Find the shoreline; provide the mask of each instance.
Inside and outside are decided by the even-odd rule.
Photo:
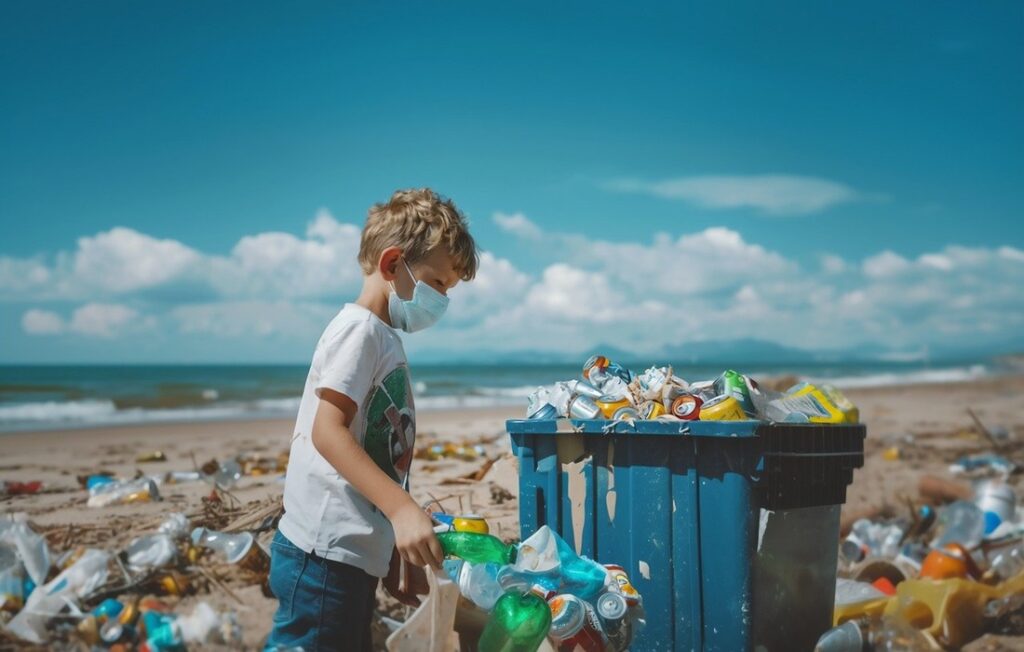
[[[233,429],[246,424],[287,424],[282,427],[288,430],[296,417],[274,416],[249,417],[243,416],[167,419],[118,423],[92,423],[55,425],[51,424],[38,428],[31,427],[7,430],[0,429],[0,442],[8,443],[20,437],[48,437],[78,433],[82,435],[101,431],[113,434],[130,431],[135,435],[141,430],[163,431],[169,429],[198,426],[208,427],[216,430]],[[923,382],[848,388],[840,390],[856,403],[859,396],[871,398],[895,392],[905,392],[934,391],[945,386],[953,387],[968,386],[983,389],[1024,381],[1024,372],[1012,372],[1003,374],[944,382]],[[459,414],[486,416],[497,412],[515,414],[507,418],[525,418],[526,398],[520,403],[477,406],[426,407],[417,409],[417,419],[431,421],[433,416],[440,416],[443,420],[446,415]],[[767,377],[761,383],[770,386],[779,379],[788,377]]]

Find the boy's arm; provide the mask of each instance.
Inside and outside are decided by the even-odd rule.
[[[319,403],[312,430],[312,442],[317,451],[351,484],[364,496],[385,514],[394,528],[396,547],[403,559],[419,566],[429,565],[440,569],[443,551],[433,529],[432,522],[405,490],[381,470],[354,438],[349,428],[357,409],[355,402],[345,394],[322,387]]]

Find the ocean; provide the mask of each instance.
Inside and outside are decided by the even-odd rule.
[[[0,432],[144,423],[267,418],[295,418],[308,367],[304,365],[56,365],[16,366],[0,366]],[[578,377],[581,368],[569,364],[516,365],[505,364],[419,365],[411,364],[417,410],[512,405],[526,406],[527,395],[538,386]],[[962,381],[1011,372],[996,360],[949,363],[896,362],[751,365],[734,367],[754,378],[787,375],[829,382],[841,388],[884,386],[906,383],[934,383]],[[673,364],[675,373],[690,381],[715,378],[726,366]],[[638,372],[649,365],[628,365]]]

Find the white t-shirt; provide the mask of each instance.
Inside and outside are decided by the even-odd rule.
[[[371,575],[382,577],[387,574],[394,541],[393,527],[383,514],[339,474],[317,451],[312,442],[312,428],[322,388],[328,388],[346,395],[356,403],[357,411],[350,425],[351,432],[373,460],[396,482],[405,486],[414,450],[415,414],[407,361],[401,340],[393,329],[366,308],[355,304],[345,304],[329,324],[317,344],[305,385],[292,440],[284,493],[285,513],[279,524],[280,531],[301,550],[361,568]]]

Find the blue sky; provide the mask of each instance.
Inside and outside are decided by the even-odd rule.
[[[399,187],[428,185],[456,199],[488,254],[480,281],[456,296],[449,324],[410,342],[410,351],[449,348],[471,336],[484,347],[557,349],[615,339],[640,352],[673,342],[748,335],[819,349],[885,341],[899,349],[980,339],[1011,340],[1024,324],[1024,120],[1024,8],[1018,3],[861,3],[845,6],[749,3],[661,4],[638,9],[580,3],[496,5],[479,3],[281,4],[8,2],[0,11],[0,220],[0,361],[305,361],[323,323],[359,286],[346,257],[367,207]]]

